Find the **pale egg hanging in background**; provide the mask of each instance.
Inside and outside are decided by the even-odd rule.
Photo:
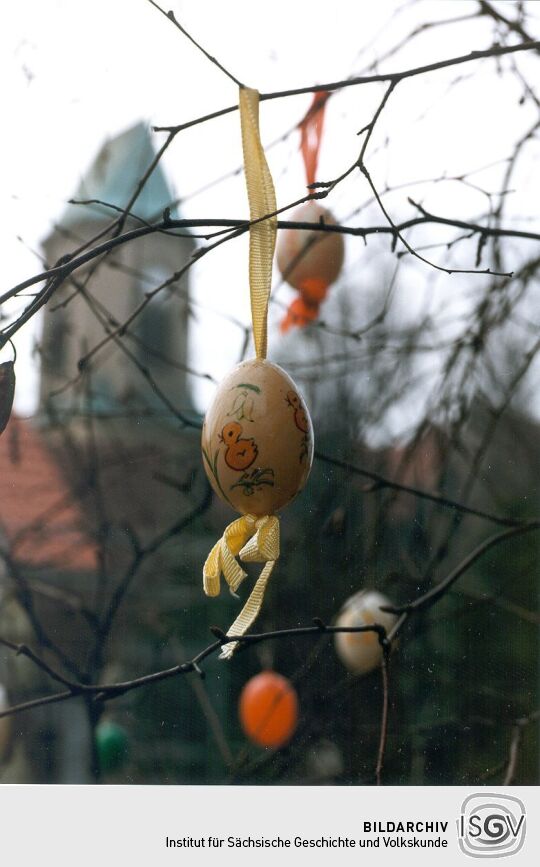
[[[377,633],[373,631],[356,633],[352,632],[345,632],[335,633],[334,638],[336,652],[341,661],[352,673],[360,675],[366,674],[381,666],[383,651]],[[397,616],[393,613],[382,611],[380,606],[388,606],[392,605],[391,601],[377,590],[363,590],[350,597],[345,603],[336,620],[335,625],[341,627],[358,627],[378,624],[382,626],[389,632],[397,621]]]

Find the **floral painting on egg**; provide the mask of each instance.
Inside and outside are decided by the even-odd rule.
[[[309,450],[309,434],[310,422],[307,413],[302,404],[300,397],[295,391],[289,390],[286,399],[287,404],[294,410],[294,421],[296,426],[303,434],[300,451],[299,459],[300,463],[307,458]]]
[[[243,488],[244,492],[247,496],[251,496],[256,490],[265,485],[274,486],[274,470],[270,468],[263,469],[256,468],[249,473],[245,472],[242,476],[239,481],[231,485],[231,489],[239,487]]]
[[[213,458],[212,458],[203,445],[202,450],[205,470],[214,490],[218,491],[223,500],[234,508],[233,504],[227,495],[221,484],[219,477],[217,466],[218,465],[219,449],[214,453]],[[203,443],[204,441],[204,425],[203,427]]]
[[[249,383],[241,383],[232,387],[231,390],[242,389],[236,394],[231,408],[227,415],[234,417],[239,421],[246,420],[253,422],[254,398],[250,391],[260,394],[259,387]]]

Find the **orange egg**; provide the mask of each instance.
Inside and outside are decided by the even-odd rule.
[[[242,727],[246,735],[255,743],[264,747],[279,748],[289,741],[297,726],[299,711],[297,694],[290,682],[283,676],[272,671],[264,671],[252,678],[243,688],[239,703],[239,715]]]
[[[201,441],[205,471],[216,494],[240,513],[260,516],[273,514],[290,502],[307,481],[313,459],[313,429],[307,408],[293,380],[277,365],[262,359],[254,359],[242,363],[232,370],[220,385],[205,418]]]
[[[277,248],[277,264],[284,279],[292,286],[302,293],[305,299],[312,303],[320,303],[324,298],[328,286],[336,280],[342,267],[344,259],[344,244],[342,235],[338,233],[314,231],[305,229],[287,229],[279,232]],[[308,201],[292,212],[291,221],[317,223],[323,220],[328,224],[335,224],[335,220],[331,213],[315,201]]]
[[[355,594],[348,599],[337,618],[335,625],[342,627],[356,627],[379,624],[389,632],[397,620],[397,616],[389,612],[381,611],[381,606],[388,606],[392,604],[382,593],[374,590],[365,590]],[[348,633],[335,633],[334,639],[336,651],[342,663],[352,672],[356,674],[366,674],[381,665],[383,651],[376,632]]]

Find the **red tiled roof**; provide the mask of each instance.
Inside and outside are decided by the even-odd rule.
[[[95,543],[83,532],[84,522],[82,510],[70,491],[53,457],[38,430],[28,422],[13,416],[0,439],[0,544],[9,550],[11,556],[19,562],[35,566],[52,567],[66,571],[95,570],[97,561]]]

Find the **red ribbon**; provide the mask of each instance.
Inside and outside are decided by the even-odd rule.
[[[329,95],[329,91],[321,91],[314,94],[311,106],[299,126],[301,137],[301,151],[305,167],[307,183],[308,186],[314,184],[323,129],[325,108]]]
[[[305,169],[307,186],[315,184],[315,179],[323,130],[325,107],[330,94],[329,90],[314,93],[311,105],[299,126],[301,136],[300,147]],[[311,280],[307,280],[300,290],[301,298],[294,300],[290,305],[284,318],[280,324],[280,330],[284,333],[294,326],[304,327],[317,318],[320,305],[326,294],[327,287],[317,277]]]

